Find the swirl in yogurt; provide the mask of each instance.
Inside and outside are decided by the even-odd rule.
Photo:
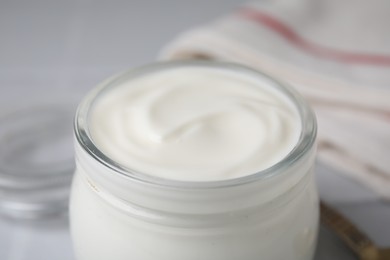
[[[298,110],[288,97],[265,79],[226,69],[195,67],[169,68],[139,76],[105,91],[94,104],[89,115],[90,133],[95,144],[107,157],[132,170],[166,179],[197,182],[225,180],[253,174],[270,167],[284,158],[297,144],[301,130],[301,121]]]

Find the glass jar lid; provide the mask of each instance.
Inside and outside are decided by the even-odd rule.
[[[0,117],[0,214],[13,218],[34,219],[62,214],[67,211],[69,188],[74,168],[72,133],[72,126],[74,107],[68,104],[61,105],[57,104],[35,104],[23,109],[3,112]]]

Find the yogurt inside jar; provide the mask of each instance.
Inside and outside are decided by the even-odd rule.
[[[210,62],[172,62],[158,64],[124,73],[105,82],[87,97],[80,106],[75,124],[77,169],[72,189],[71,212],[72,233],[78,260],[134,259],[141,260],[253,260],[257,259],[278,260],[311,260],[314,251],[318,224],[318,198],[313,179],[314,149],[316,126],[312,112],[296,93],[265,75],[238,65]]]
[[[186,181],[214,181],[237,178],[255,173],[270,167],[284,158],[297,144],[301,130],[301,120],[297,108],[280,90],[273,88],[253,76],[217,68],[206,68],[194,66],[174,68],[147,74],[116,86],[95,103],[91,111],[90,128],[92,139],[103,153],[127,168],[166,179]]]

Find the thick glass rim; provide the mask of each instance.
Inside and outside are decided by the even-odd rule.
[[[104,166],[130,180],[150,185],[174,188],[197,189],[206,189],[236,186],[261,180],[283,174],[287,168],[292,166],[312,148],[315,142],[317,133],[317,124],[315,114],[308,104],[299,93],[282,83],[272,77],[252,68],[234,63],[215,61],[185,60],[179,61],[170,61],[158,62],[127,70],[111,77],[104,81],[88,94],[80,104],[77,110],[74,122],[74,128],[76,140],[85,151],[94,159]],[[213,68],[231,70],[252,75],[260,79],[266,80],[290,99],[296,107],[300,115],[301,121],[301,133],[298,141],[292,150],[280,161],[266,169],[247,175],[241,177],[224,180],[210,181],[184,181],[168,179],[146,174],[124,166],[108,157],[95,145],[89,132],[88,123],[88,118],[89,112],[95,100],[107,90],[118,85],[122,82],[156,71],[184,67],[196,67]]]

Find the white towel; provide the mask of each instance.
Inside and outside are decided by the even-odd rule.
[[[181,35],[164,49],[161,55],[162,59],[207,58],[242,63],[263,71],[294,86],[310,101],[316,112],[319,124],[319,159],[352,178],[363,183],[386,199],[390,199],[390,0],[273,0],[254,3],[243,7],[235,13],[208,25],[194,29]]]

